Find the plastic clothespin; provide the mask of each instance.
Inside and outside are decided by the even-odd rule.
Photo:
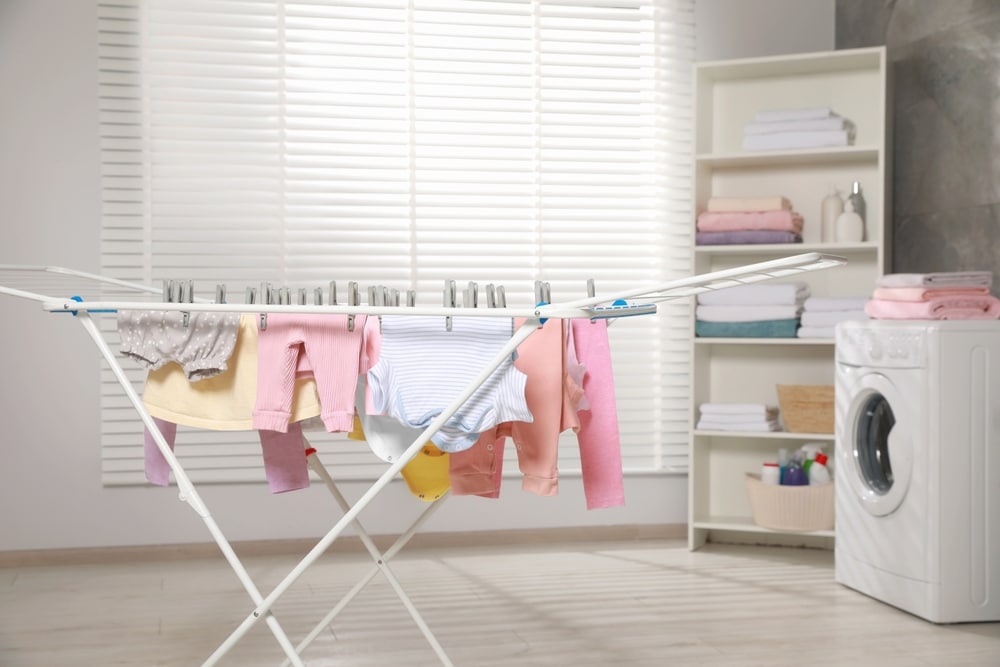
[[[254,304],[256,301],[256,288],[248,286],[245,291],[245,304]]]
[[[596,297],[596,284],[594,278],[587,279],[587,293],[588,297],[592,298]]]
[[[496,307],[496,291],[495,287],[492,283],[488,283],[485,288],[486,299],[487,307],[491,309]]]
[[[411,289],[412,290],[407,290],[406,295],[406,305],[409,307],[415,307],[416,301],[416,291]]]
[[[473,281],[469,281],[467,286],[466,293],[465,307],[478,308],[478,284]]]
[[[505,290],[504,286],[501,285],[496,287],[496,292],[497,306],[501,308],[506,308],[507,306]]]
[[[216,294],[215,303],[220,304],[226,303],[226,285],[221,283],[216,285]]]
[[[322,288],[318,287],[314,289],[313,302],[314,305],[323,305],[323,292]]]
[[[445,308],[455,308],[456,306],[457,295],[456,284],[454,280],[446,280],[443,295],[443,304]],[[452,318],[450,315],[445,318],[446,331],[452,331]]]
[[[271,285],[263,281],[260,286],[259,294],[260,302],[266,305],[270,305],[273,301],[273,294]],[[266,330],[267,324],[267,313],[260,313],[259,320],[259,328],[261,331]]]
[[[355,280],[348,283],[348,305],[353,306],[358,306],[360,303],[360,294],[358,284]],[[355,327],[355,317],[353,313],[348,316],[348,331],[353,332]]]
[[[177,286],[177,296],[176,303],[193,303],[193,292],[194,290],[193,281],[189,281],[187,282],[179,282]],[[182,313],[182,323],[184,327],[188,327],[190,322],[190,312],[184,311]]]

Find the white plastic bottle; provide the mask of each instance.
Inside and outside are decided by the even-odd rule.
[[[830,184],[828,193],[821,203],[821,241],[824,243],[832,243],[836,241],[835,227],[838,216],[843,212],[844,206],[844,202],[837,190],[836,185]]]
[[[836,218],[835,233],[835,241],[843,243],[860,242],[864,240],[864,224],[862,219],[854,210],[852,202],[849,199],[845,204],[845,210]]]
[[[815,459],[809,467],[809,485],[831,482],[831,476],[827,466],[828,456],[821,452],[817,454]]]

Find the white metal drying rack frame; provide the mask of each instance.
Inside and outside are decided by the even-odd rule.
[[[444,666],[453,664],[388,567],[388,561],[405,545],[441,500],[431,504],[387,551],[380,553],[356,517],[364,510],[489,376],[526,339],[549,319],[601,319],[655,313],[656,303],[720,289],[835,267],[847,263],[843,257],[820,253],[805,253],[794,256],[727,269],[624,292],[526,308],[472,308],[362,305],[278,305],[272,304],[180,303],[133,300],[82,301],[79,297],[57,297],[22,288],[33,277],[55,276],[93,283],[131,295],[162,294],[162,289],[60,267],[0,265],[0,281],[16,275],[19,288],[0,284],[0,294],[35,300],[49,313],[72,313],[94,341],[173,472],[181,500],[188,503],[201,518],[255,605],[249,614],[202,665],[215,665],[262,617],[287,657],[283,664],[305,667],[300,654],[376,574],[382,571]],[[119,309],[194,312],[198,311],[272,313],[489,317],[524,318],[524,322],[514,333],[510,340],[469,386],[432,421],[352,506],[347,502],[313,450],[306,450],[310,467],[324,482],[345,513],[268,595],[262,595],[220,529],[126,375],[90,313],[116,313]],[[294,645],[271,611],[274,604],[317,559],[322,556],[348,525],[354,525],[375,566],[355,585],[305,639]]]

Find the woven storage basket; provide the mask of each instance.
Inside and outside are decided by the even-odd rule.
[[[746,484],[754,522],[758,525],[772,530],[806,532],[824,530],[832,530],[834,526],[834,482],[802,486],[786,486],[762,483],[758,474],[746,473]]]
[[[778,400],[783,423],[787,431],[799,433],[817,433],[830,434],[834,433],[834,385],[777,385]]]

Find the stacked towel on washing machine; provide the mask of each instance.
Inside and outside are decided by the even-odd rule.
[[[795,337],[804,301],[810,296],[809,285],[803,282],[744,285],[698,294],[695,318],[695,334],[700,337]]]
[[[967,271],[920,274],[888,274],[878,279],[872,298],[865,308],[865,312],[874,319],[915,320],[975,320],[1000,318],[1000,300],[991,295],[992,271]]]

